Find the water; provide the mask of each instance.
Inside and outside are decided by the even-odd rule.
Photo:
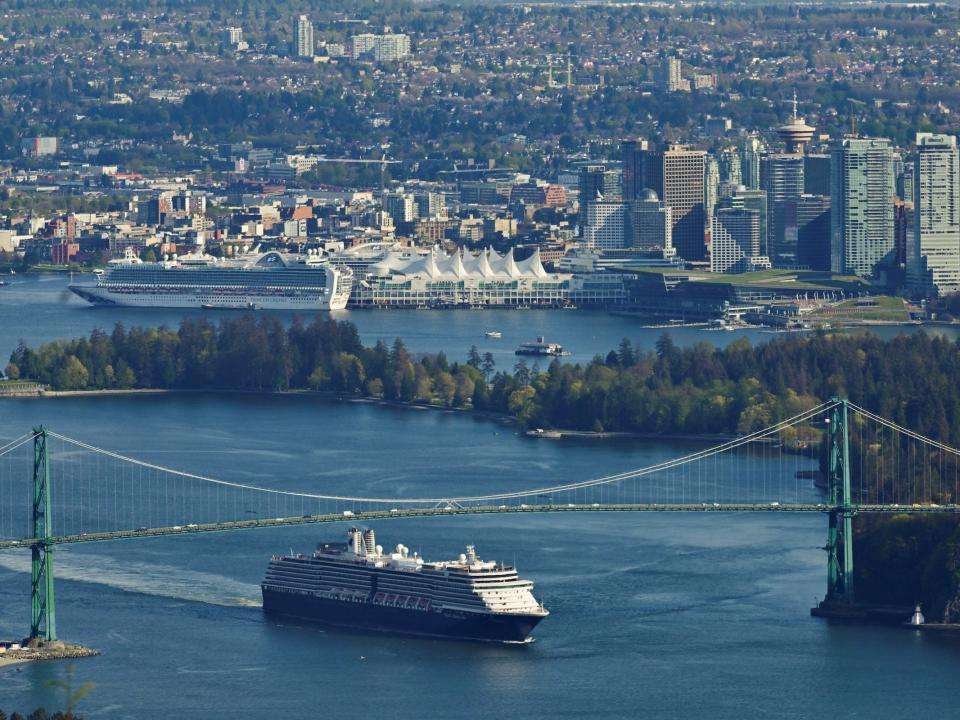
[[[97,648],[103,655],[74,663],[76,681],[97,684],[77,708],[86,718],[135,718],[150,714],[221,719],[238,715],[422,718],[524,717],[791,718],[953,716],[960,694],[955,681],[959,640],[884,628],[834,625],[809,617],[808,610],[825,588],[824,517],[780,514],[701,515],[557,514],[392,520],[375,526],[384,545],[402,542],[432,558],[452,557],[473,541],[483,557],[517,563],[553,614],[536,629],[537,642],[527,647],[506,647],[306,629],[262,618],[258,583],[270,554],[291,549],[308,552],[319,539],[337,538],[346,525],[309,526],[62,547],[57,552],[58,621],[61,637]],[[494,487],[562,482],[635,468],[685,453],[690,444],[666,442],[581,443],[530,441],[506,426],[456,414],[318,402],[306,397],[170,396],[3,400],[0,404],[0,443],[39,422],[72,436],[147,460],[220,477],[226,474],[270,486],[363,493],[432,494],[439,487],[474,493]],[[346,312],[366,341],[402,336],[413,350],[463,355],[473,343],[511,364],[514,345],[539,333],[571,347],[579,361],[616,346],[624,335],[649,349],[662,331],[640,329],[637,321],[590,312]],[[0,291],[0,358],[22,337],[32,344],[73,336],[115,323],[177,324],[179,311],[94,310],[64,293],[65,276],[18,276]],[[62,694],[48,683],[68,677],[65,662],[0,669],[0,709],[62,708]],[[0,552],[0,638],[24,635],[29,618],[28,556],[22,551]],[[728,342],[742,334],[671,329],[676,343]],[[486,329],[501,329],[503,340],[483,339]],[[754,342],[771,337],[751,330]]]
[[[103,651],[100,657],[75,662],[75,681],[97,683],[78,708],[87,718],[134,718],[152,710],[187,717],[310,715],[409,718],[527,717],[688,718],[790,717],[879,717],[952,716],[960,695],[956,680],[958,640],[895,629],[833,625],[807,615],[825,585],[824,517],[781,514],[700,515],[558,514],[393,520],[375,526],[384,545],[402,542],[432,558],[454,556],[467,542],[476,542],[482,557],[516,562],[553,613],[536,630],[536,644],[510,647],[310,629],[264,620],[259,607],[259,584],[269,554],[290,549],[308,551],[319,538],[337,538],[346,525],[310,526],[63,547],[57,551],[59,634]],[[268,486],[427,493],[452,483],[470,493],[489,487],[491,475],[512,477],[518,485],[595,476],[682,454],[688,443],[578,443],[531,441],[502,425],[450,414],[320,402],[304,397],[241,398],[210,395],[5,400],[0,405],[0,433],[5,439],[38,422],[147,460],[221,476],[236,469]],[[0,669],[0,706],[6,708],[58,707],[61,696],[48,682],[67,677],[65,662]],[[28,557],[24,551],[0,552],[0,637],[24,633],[29,613]]]
[[[665,332],[681,347],[705,341],[721,347],[744,336],[756,344],[779,336],[757,328],[727,332],[694,328],[649,328],[643,320],[590,310],[563,311],[545,310],[424,311],[408,310],[335,312],[334,317],[355,323],[365,344],[383,340],[390,343],[399,336],[413,352],[445,352],[451,360],[463,360],[473,344],[483,353],[491,352],[501,369],[512,369],[517,359],[513,352],[519,344],[543,335],[549,342],[558,342],[571,352],[570,362],[584,362],[615,349],[626,336],[638,348],[650,351]],[[119,321],[128,325],[167,326],[175,328],[183,317],[205,317],[215,320],[236,315],[228,311],[92,307],[67,289],[71,278],[64,274],[25,274],[2,277],[8,284],[0,289],[0,357],[4,362],[21,339],[33,346],[49,341],[77,337],[99,327],[108,331]],[[885,336],[914,331],[916,327],[884,326],[872,330]],[[960,329],[939,327],[927,330],[960,338]],[[484,334],[492,329],[503,333],[500,339],[487,338]],[[289,320],[295,316],[293,312],[275,312],[276,316]],[[76,276],[76,282],[93,282],[89,276]]]
[[[644,328],[641,320],[610,315],[601,311],[499,310],[469,311],[364,310],[335,312],[334,317],[351,321],[358,326],[363,341],[371,344],[381,339],[390,343],[398,336],[415,352],[445,352],[453,360],[463,360],[473,344],[482,352],[492,352],[500,367],[512,368],[516,360],[514,351],[518,345],[542,334],[548,341],[562,343],[571,353],[571,361],[585,361],[616,348],[625,336],[642,348],[652,349],[664,330]],[[5,359],[22,338],[30,345],[87,334],[94,328],[111,329],[118,320],[128,325],[167,325],[175,328],[183,317],[205,317],[215,320],[236,315],[228,311],[92,307],[67,289],[70,277],[56,274],[24,275],[5,278],[9,285],[0,288],[0,357]],[[728,332],[706,331],[694,328],[673,328],[668,331],[679,345],[703,341],[725,344],[743,335],[756,342],[773,337],[758,330]],[[486,338],[485,333],[491,330],[501,331],[500,339]],[[287,321],[294,316],[293,312],[275,312]],[[91,282],[89,277],[77,281]]]

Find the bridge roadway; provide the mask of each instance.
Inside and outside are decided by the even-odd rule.
[[[715,513],[776,512],[827,513],[832,508],[824,504],[773,503],[720,503],[576,504],[538,504],[463,506],[451,504],[434,507],[402,508],[354,512],[350,511],[320,514],[209,523],[105,532],[94,532],[50,537],[49,542],[57,545],[137,538],[193,534],[211,532],[335,522],[361,522],[373,520],[475,514],[500,514],[570,512],[711,512]],[[855,513],[891,513],[960,514],[960,505],[934,505],[863,504],[852,507]],[[0,540],[0,550],[27,547],[42,543],[42,538],[26,538],[18,540]]]

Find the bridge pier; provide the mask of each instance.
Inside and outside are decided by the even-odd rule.
[[[33,517],[32,536],[37,540],[31,547],[31,619],[30,640],[56,641],[56,628],[53,555],[51,499],[50,494],[47,434],[43,426],[34,429]]]

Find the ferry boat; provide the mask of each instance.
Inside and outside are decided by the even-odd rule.
[[[270,251],[263,253],[253,252],[234,258],[222,259],[200,254],[168,258],[158,262],[144,262],[129,252],[123,259],[111,260],[105,271],[98,272],[96,285],[71,284],[69,289],[92,304],[144,307],[186,307],[210,309],[254,309],[337,310],[345,308],[352,288],[352,271],[347,267],[333,268],[317,250],[300,255]]]
[[[539,335],[535,341],[527,342],[520,345],[515,352],[516,355],[542,356],[567,356],[571,353],[565,351],[560,344],[545,342],[544,337]]]
[[[531,642],[531,630],[550,613],[533,597],[533,582],[521,579],[514,567],[479,559],[472,544],[456,560],[429,562],[399,543],[391,553],[376,544],[374,530],[353,528],[347,532],[347,543],[322,543],[312,555],[294,554],[272,557],[261,586],[264,612],[269,615],[295,618],[332,625],[397,633],[494,642],[521,643]]]

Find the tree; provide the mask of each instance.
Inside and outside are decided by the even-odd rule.
[[[89,376],[88,370],[78,358],[74,355],[69,355],[65,359],[56,376],[55,385],[58,389],[72,390],[85,388],[88,382]]]
[[[438,397],[442,403],[449,407],[453,404],[454,399],[456,392],[456,384],[452,375],[446,371],[440,371],[434,379],[434,389]]]
[[[323,366],[318,365],[309,376],[308,381],[309,387],[314,390],[321,390],[327,385],[331,378]]]
[[[15,363],[9,362],[6,366],[4,372],[7,378],[11,380],[18,380],[20,377],[20,372],[19,368]]]
[[[482,363],[482,359],[476,345],[472,345],[468,353],[467,364],[475,368],[480,369]]]
[[[372,378],[367,380],[366,385],[366,394],[373,397],[382,397],[384,390],[383,381],[378,378]]]
[[[530,381],[530,371],[525,361],[521,359],[514,365],[514,378],[522,385],[527,385]]]
[[[484,378],[488,383],[495,370],[495,362],[492,353],[486,351],[483,355],[479,369],[480,369],[483,374]]]

